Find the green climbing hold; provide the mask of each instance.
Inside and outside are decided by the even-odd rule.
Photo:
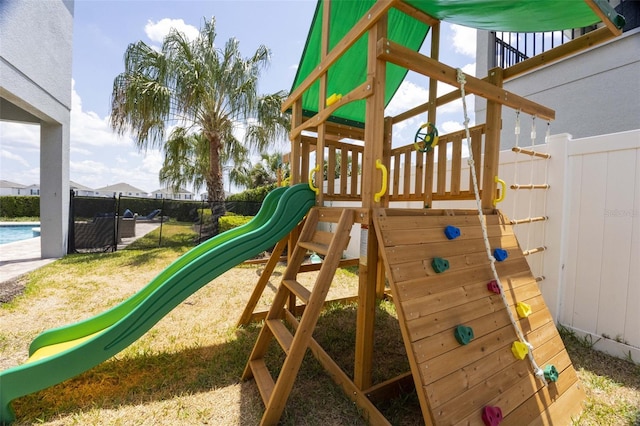
[[[468,344],[474,337],[474,333],[472,328],[467,326],[459,325],[455,328],[454,335],[459,344],[464,345]]]
[[[544,376],[546,380],[551,382],[555,382],[558,380],[559,374],[555,366],[553,365],[546,365],[544,369]]]
[[[445,259],[437,257],[432,260],[431,264],[433,268],[436,273],[441,273],[449,269],[449,261]]]

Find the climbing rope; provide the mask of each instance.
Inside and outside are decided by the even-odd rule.
[[[468,164],[470,168],[476,203],[486,251],[494,278],[500,290],[501,297],[512,325],[520,342],[528,347],[527,355],[534,371],[535,376],[539,379],[546,385],[547,381],[545,378],[544,372],[536,363],[532,353],[533,347],[526,339],[520,329],[507,301],[503,287],[498,275],[495,265],[496,260],[491,251],[486,224],[484,218],[479,191],[477,177],[475,171],[469,126],[469,119],[467,110],[465,88],[466,80],[462,70],[457,68],[457,80],[460,85],[461,97],[463,106],[465,134],[467,141],[469,156]]]

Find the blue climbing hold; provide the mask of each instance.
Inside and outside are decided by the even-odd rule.
[[[454,226],[448,225],[447,227],[446,225],[444,232],[446,237],[450,240],[452,240],[460,236],[460,229]]]
[[[495,259],[500,262],[505,260],[508,256],[508,254],[506,250],[500,248],[496,248],[493,254]]]

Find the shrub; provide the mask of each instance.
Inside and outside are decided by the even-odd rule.
[[[20,217],[40,217],[40,197],[36,196],[0,196],[0,216],[9,218]]]
[[[219,232],[221,233],[245,224],[249,222],[254,217],[250,216],[230,215],[226,215],[219,218]]]

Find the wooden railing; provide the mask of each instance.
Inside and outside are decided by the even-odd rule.
[[[466,137],[465,130],[455,132],[440,136],[438,145],[435,150],[428,153],[417,152],[412,144],[397,148],[391,150],[390,192],[390,201],[424,201],[429,204],[431,200],[462,200],[475,198],[470,173],[462,174],[462,163],[463,143]],[[471,140],[476,172],[479,181],[481,183],[482,157],[485,128],[483,124],[470,128]]]
[[[400,147],[391,150],[388,188],[390,201],[422,201],[429,204],[435,200],[467,200],[475,198],[470,172],[463,167],[463,151],[466,155],[466,137],[464,129],[452,133],[440,136],[438,146],[434,151],[427,153],[416,151],[413,144]],[[359,201],[361,197],[361,178],[364,149],[362,145],[330,140],[326,140],[324,154],[326,161],[324,175],[325,179],[323,192],[325,200],[344,201]],[[478,181],[482,182],[482,161],[484,149],[485,124],[470,128],[472,147]],[[306,143],[302,150],[302,168],[308,174],[311,161],[310,157],[316,150],[315,138],[305,137]]]

